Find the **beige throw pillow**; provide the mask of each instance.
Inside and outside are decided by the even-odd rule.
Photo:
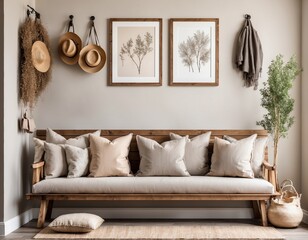
[[[128,158],[130,143],[132,139],[133,134],[132,133],[125,136],[115,139],[111,141],[105,138],[97,136],[90,134],[90,146],[92,157],[89,168],[90,174],[89,176],[94,177],[120,176],[130,176],[130,166]]]
[[[72,214],[68,214],[62,215],[58,217],[50,223],[48,227],[57,232],[81,233],[84,233],[89,232],[96,229],[101,226],[101,224],[105,221],[100,217],[98,216],[93,214],[83,213],[76,213]]]
[[[65,145],[66,161],[67,159],[68,169],[68,173],[67,177],[69,178],[73,178],[85,176],[88,174],[89,156],[89,152],[88,148],[82,149],[84,148],[74,147],[76,146]]]
[[[67,176],[67,164],[66,160],[65,153],[64,145],[60,145],[51,143],[44,142],[45,157],[44,155],[45,161],[45,168],[44,166],[45,175],[46,179],[59,177],[63,176]]]
[[[254,177],[263,177],[262,165],[264,160],[265,152],[266,147],[268,142],[268,137],[260,137],[262,138],[257,138],[255,141],[251,163],[252,169],[254,173]],[[222,137],[229,142],[234,142],[238,140],[229,136],[226,135]]]
[[[264,138],[260,138],[256,139],[254,148],[253,152],[253,156],[251,164],[254,174],[255,172],[255,177],[263,177],[263,173],[262,168],[265,154],[265,150],[268,142],[268,137],[262,137]]]
[[[71,138],[67,140],[62,136],[54,131],[48,128],[47,127],[46,134],[46,142],[51,143],[58,144],[66,144],[82,148],[86,148],[89,147],[89,134],[85,134],[77,137],[75,138]],[[39,162],[42,158],[44,154],[44,145],[45,141],[41,140],[37,138],[33,138],[35,148],[34,159],[34,163]],[[99,136],[100,136],[101,131],[99,130],[95,132],[92,134]]]
[[[210,172],[206,175],[213,176],[225,176],[242,177],[253,178],[254,174],[251,165],[252,152],[253,150],[255,140],[258,135],[255,134],[247,138],[231,143],[228,141],[215,137],[214,144],[214,148],[212,158],[212,162]]]
[[[89,147],[89,134],[92,134],[96,136],[100,136],[101,132],[102,131],[98,130],[92,133],[88,133],[74,138],[67,139],[61,135],[49,128],[47,128],[46,135],[46,141],[50,143],[59,144],[66,144],[74,146],[81,148],[85,148]]]
[[[34,163],[40,162],[42,160],[44,153],[44,143],[45,141],[39,139],[34,137],[33,139],[35,151],[34,154]]]
[[[188,171],[190,175],[204,175],[209,172],[208,146],[210,141],[211,132],[207,132],[207,133],[202,134],[195,137],[191,139],[187,136],[184,137],[186,141],[185,153],[184,158],[184,162]],[[172,133],[170,133],[170,136],[171,140],[174,140],[182,138],[182,136]]]
[[[185,138],[180,138],[182,139],[168,141],[160,144],[153,140],[137,135],[136,138],[140,156],[141,160],[139,170],[137,175],[140,176],[190,176],[187,170],[184,162],[185,146],[186,142]]]

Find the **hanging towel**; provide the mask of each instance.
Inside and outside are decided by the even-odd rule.
[[[249,15],[246,15],[246,18],[243,29],[239,33],[236,52],[236,57],[235,61],[238,69],[243,72],[243,78],[245,82],[245,86],[248,87],[254,86],[255,91],[258,87],[258,79],[262,70],[263,56],[262,46],[258,35],[256,30],[252,26]]]

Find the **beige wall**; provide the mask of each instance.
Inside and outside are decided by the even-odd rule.
[[[37,0],[36,5],[40,12],[51,37],[54,61],[53,70],[53,80],[39,102],[36,110],[35,117],[39,128],[60,128],[67,129],[82,128],[124,129],[122,128],[145,129],[153,128],[158,129],[252,129],[257,128],[256,121],[261,119],[264,112],[260,106],[260,92],[244,88],[240,73],[234,69],[233,60],[235,38],[243,23],[243,15],[247,13],[251,14],[253,26],[257,29],[263,45],[264,57],[263,72],[260,80],[260,84],[267,79],[267,68],[271,61],[278,53],[282,53],[286,59],[295,53],[300,60],[301,1],[287,0],[260,0],[256,1],[238,0],[231,1],[217,0],[164,0],[135,0],[127,1],[113,0],[108,1],[90,0],[86,1],[78,0]],[[107,87],[107,67],[97,74],[88,74],[83,72],[76,66],[68,66],[60,62],[57,53],[57,43],[59,36],[65,32],[65,24],[70,14],[75,14],[75,28],[80,37],[85,41],[89,17],[94,14],[97,29],[102,47],[107,49],[107,18],[118,17],[129,17],[133,18],[150,17],[158,17],[163,18],[163,87]],[[168,75],[168,19],[177,17],[216,17],[220,19],[220,85],[216,87],[167,87]],[[297,121],[292,128],[287,139],[282,139],[280,147],[279,179],[291,178],[297,187],[300,188],[300,126],[301,122],[300,113],[300,80],[298,80],[292,92],[296,102],[294,114]]]
[[[304,70],[302,74],[302,132],[302,168],[301,166],[302,172],[302,180],[301,178],[302,186],[302,191],[303,195],[302,200],[302,204],[304,209],[308,210],[308,177],[307,173],[308,165],[308,150],[307,146],[308,142],[308,111],[307,107],[308,103],[308,94],[307,96],[308,88],[308,84],[307,80],[308,76],[308,46],[307,42],[308,40],[308,32],[307,28],[308,20],[308,0],[302,0],[302,65]]]
[[[4,172],[0,173],[4,175],[4,221],[9,220],[23,212],[31,207],[30,203],[25,201],[25,193],[29,191],[30,182],[29,177],[30,164],[28,156],[28,135],[19,132],[18,121],[21,116],[22,110],[19,104],[18,97],[18,85],[19,63],[19,43],[18,32],[20,23],[22,22],[26,15],[26,4],[30,4],[33,6],[35,2],[34,0],[25,1],[21,0],[5,0],[4,3],[4,84],[4,156]]]
[[[49,32],[52,43],[54,61],[53,80],[39,102],[35,115],[38,128],[92,128],[115,129],[125,128],[146,129],[151,128],[198,129],[245,129],[256,128],[255,121],[261,119],[263,111],[260,107],[260,92],[242,87],[241,74],[234,70],[233,61],[235,36],[242,26],[244,13],[251,14],[254,27],[258,30],[263,46],[264,56],[264,68],[260,82],[265,81],[267,68],[271,60],[280,52],[288,59],[293,53],[300,57],[301,25],[301,0],[260,0],[256,1],[238,0],[231,1],[215,0],[155,0],[133,0],[129,1],[111,0],[107,1],[91,0],[86,1],[78,0],[36,0],[36,8],[42,13],[42,19]],[[84,73],[76,66],[70,67],[59,61],[56,51],[58,37],[65,32],[65,22],[70,14],[74,14],[76,31],[84,41],[86,35],[89,16],[96,15],[96,25],[102,46],[107,49],[107,19],[113,17],[163,17],[163,87],[106,87],[106,67],[99,73],[91,75]],[[4,187],[4,196],[0,198],[3,220],[0,213],[0,221],[7,221],[30,207],[24,199],[24,193],[29,190],[29,181],[30,161],[28,157],[28,140],[26,135],[19,133],[17,121],[21,114],[21,109],[18,104],[18,26],[25,16],[25,7],[28,2],[34,7],[35,0],[4,0],[4,64],[1,72],[3,88],[0,87],[1,93],[4,97],[3,110],[0,114],[4,114],[4,132],[1,136],[4,150],[0,157],[0,185]],[[218,17],[220,21],[220,86],[212,88],[208,87],[168,87],[168,17]],[[303,165],[300,160],[301,154],[301,119],[300,108],[301,94],[300,81],[297,81],[292,93],[296,101],[295,112],[296,121],[287,139],[281,140],[280,153],[279,176],[281,180],[287,178],[292,179],[299,190],[302,179],[303,207],[308,208],[308,190],[304,183],[308,180],[304,173],[308,163],[308,153],[305,149],[308,133],[304,123],[307,122],[308,112],[304,109],[307,98],[302,93],[303,146],[302,150]],[[308,62],[305,57],[306,47],[304,43],[303,68]],[[303,42],[307,41],[307,33],[303,26]],[[303,12],[307,11],[307,0],[303,0]],[[303,93],[307,90],[307,84],[303,81]],[[303,25],[307,22],[307,17],[303,14]],[[303,173],[301,178],[301,167]]]

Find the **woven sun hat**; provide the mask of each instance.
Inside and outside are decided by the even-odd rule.
[[[106,60],[106,54],[104,50],[99,46],[95,44],[90,44],[86,46],[80,51],[79,61],[78,62],[80,66],[85,72],[90,73],[95,73],[99,71],[104,67]]]
[[[77,63],[79,58],[79,54],[82,47],[82,42],[79,36],[76,34],[72,32],[68,32],[66,33],[60,37],[59,42],[58,49],[59,55],[62,61],[67,64],[69,65],[73,65]]]
[[[39,72],[43,72],[43,73],[48,71],[50,67],[51,63],[51,59],[50,54],[45,43],[41,41],[35,41],[32,46],[31,52],[32,56],[32,61],[34,66]]]

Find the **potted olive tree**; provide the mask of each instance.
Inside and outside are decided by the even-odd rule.
[[[263,120],[257,122],[257,125],[261,126],[271,134],[273,138],[274,148],[274,160],[273,165],[277,167],[278,157],[278,144],[281,137],[286,137],[289,129],[293,125],[294,121],[294,116],[291,115],[294,107],[294,99],[290,96],[289,91],[292,87],[294,81],[296,77],[301,71],[293,55],[287,63],[284,63],[282,55],[277,55],[275,59],[271,63],[268,69],[268,81],[264,83],[264,87],[260,91],[262,97],[261,102],[261,106],[265,108],[268,112],[263,116]]]
[[[294,99],[290,96],[289,91],[292,87],[296,77],[301,71],[293,56],[287,63],[284,63],[282,55],[278,55],[271,63],[268,70],[268,81],[264,83],[264,87],[260,90],[262,97],[261,102],[261,106],[265,108],[267,111],[262,120],[256,123],[265,129],[272,135],[274,144],[274,160],[273,167],[277,166],[278,160],[278,144],[281,137],[286,137],[289,129],[294,124],[294,116],[291,115],[294,107]],[[269,220],[274,226],[283,227],[297,227],[302,220],[303,214],[300,204],[300,199],[301,195],[297,193],[293,185],[287,185],[281,189],[278,188],[277,175],[276,173],[276,189],[281,191],[282,195],[271,199],[271,203],[268,209],[268,216]],[[289,187],[292,187],[292,195],[288,196],[287,192]]]

